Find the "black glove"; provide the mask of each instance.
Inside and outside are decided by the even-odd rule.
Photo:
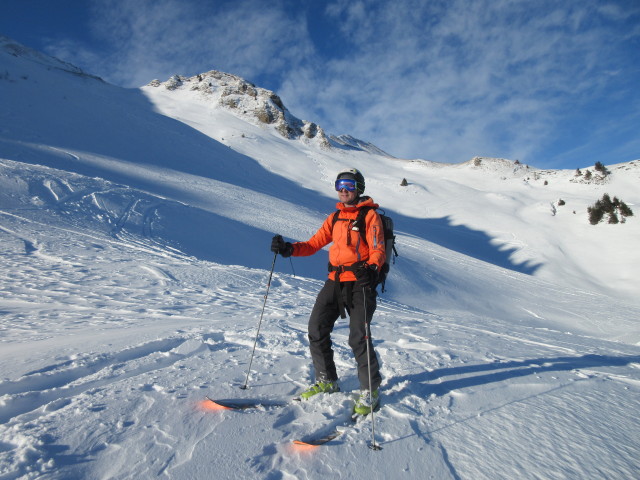
[[[281,235],[275,235],[272,240],[271,247],[271,251],[274,253],[278,253],[286,258],[291,256],[293,253],[293,247],[291,243],[285,241]]]
[[[373,264],[365,264],[360,268],[355,271],[355,273],[357,280],[357,284],[359,287],[370,288],[375,288],[377,284],[378,276],[378,269],[377,265]]]

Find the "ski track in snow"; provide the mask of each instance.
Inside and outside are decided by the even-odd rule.
[[[370,432],[366,422],[330,443],[348,447],[338,465],[331,461],[333,444],[319,451],[296,448],[290,442],[325,425],[328,431],[345,419],[357,387],[346,324],[338,322],[334,335],[336,363],[342,373],[342,393],[281,409],[244,413],[207,411],[203,396],[239,397],[265,286],[264,273],[199,262],[153,240],[146,218],[141,235],[132,235],[126,228],[139,201],[130,200],[110,230],[89,235],[51,219],[28,218],[23,214],[1,211],[4,273],[0,279],[5,296],[1,330],[6,346],[1,359],[2,371],[14,374],[0,383],[0,473],[13,477],[85,478],[99,471],[102,478],[181,478],[192,464],[207,463],[218,442],[238,442],[240,455],[216,459],[217,468],[255,478],[343,478],[344,465],[358,463],[367,454],[371,473],[383,469],[384,455],[398,457],[407,475],[416,474],[426,460],[434,478],[496,478],[472,461],[477,452],[497,452],[486,448],[487,437],[507,428],[529,458],[534,450],[531,440],[513,429],[524,417],[551,430],[556,422],[567,422],[565,402],[580,402],[590,417],[587,399],[603,389],[588,387],[605,384],[610,395],[640,389],[640,359],[631,347],[549,330],[467,315],[429,312],[381,298],[372,331],[383,364],[383,406],[376,416],[378,438],[385,455],[369,452]],[[293,397],[312,378],[306,343],[306,318],[321,282],[275,274],[250,379],[250,394],[276,399]],[[568,459],[578,444],[592,447],[599,423],[617,422],[619,441],[632,450],[637,421],[623,422],[620,407],[603,415],[562,441],[573,446],[564,451],[555,445],[563,431],[536,438],[534,457]],[[629,474],[636,466],[622,451],[604,473]],[[76,203],[86,197],[103,209],[91,190],[75,196],[67,184],[67,196],[51,195],[56,206],[71,195]],[[20,363],[11,356],[24,344],[41,347]],[[499,464],[522,471],[504,451]],[[624,408],[637,407],[637,397]],[[46,224],[50,237],[40,234]]]
[[[504,466],[503,479],[536,461],[552,472],[560,458],[564,463],[557,477],[597,467],[587,460],[599,428],[615,426],[618,452],[601,474],[630,478],[637,465],[631,452],[638,446],[638,422],[624,413],[638,406],[638,397],[624,392],[640,390],[640,359],[632,346],[519,325],[507,326],[496,320],[423,311],[381,298],[372,329],[376,348],[383,361],[383,406],[376,416],[378,437],[384,453],[375,453],[366,448],[371,435],[367,421],[320,449],[296,449],[290,441],[327,424],[327,429],[343,420],[357,386],[345,323],[338,323],[334,334],[336,359],[345,392],[278,410],[243,413],[207,411],[203,396],[239,397],[266,282],[265,272],[229,271],[229,267],[208,264],[119,240],[92,238],[90,244],[70,230],[59,229],[54,244],[38,238],[38,230],[24,220],[6,216],[1,233],[36,243],[41,254],[26,253],[20,244],[4,249],[7,268],[2,276],[3,290],[12,292],[4,311],[3,337],[13,339],[10,351],[32,341],[44,348],[13,368],[14,376],[0,382],[0,455],[3,474],[19,477],[86,478],[100,471],[100,478],[182,478],[194,462],[209,464],[219,442],[238,444],[238,457],[224,449],[216,467],[252,478],[343,478],[342,470],[368,456],[362,479],[381,469],[388,454],[407,467],[397,474],[415,475],[426,460],[433,478],[497,478],[472,459],[480,452],[499,454],[494,460]],[[270,398],[289,398],[311,379],[306,343],[306,316],[321,282],[275,275],[250,380],[250,394]],[[85,346],[66,341],[68,353],[47,357],[60,336],[85,338],[88,327],[97,339]],[[504,428],[516,442],[515,453],[487,449],[486,443]],[[605,395],[626,399],[625,404],[599,399],[611,406],[608,412],[593,412],[588,399]],[[553,425],[569,423],[579,426],[568,439]],[[523,418],[540,426],[532,439],[520,425]],[[566,403],[575,404],[574,416],[585,415],[590,419],[567,418]],[[332,461],[337,443],[343,451],[339,465]],[[580,463],[567,464],[581,444]],[[1,357],[3,366],[12,361],[9,351]],[[126,462],[117,460],[127,451]]]
[[[21,208],[0,211],[3,267],[0,284],[3,290],[0,369],[6,377],[0,382],[0,475],[4,478],[192,478],[194,465],[211,465],[214,452],[216,469],[250,478],[357,478],[383,471],[389,454],[403,470],[392,475],[415,477],[428,465],[431,478],[514,478],[533,468],[551,478],[603,477],[631,478],[637,467],[639,421],[626,415],[639,407],[640,357],[636,347],[524,323],[484,317],[460,311],[428,311],[380,297],[372,332],[383,367],[383,405],[376,416],[377,438],[384,453],[369,451],[370,424],[365,422],[320,449],[295,448],[291,441],[323,428],[327,433],[346,419],[358,386],[345,322],[336,323],[333,348],[344,392],[279,409],[248,412],[209,411],[204,395],[232,398],[247,395],[237,387],[243,383],[266,286],[266,272],[199,261],[154,237],[154,219],[161,201],[123,188],[98,184],[78,188],[75,181],[46,178],[38,180],[50,206],[46,212]],[[321,281],[275,273],[249,380],[250,395],[274,399],[291,398],[314,377],[307,352],[306,321]],[[427,249],[436,258],[442,250],[409,236],[404,252]],[[527,307],[524,313],[540,319],[544,307]],[[472,259],[458,259],[469,272],[478,268]],[[490,448],[506,434],[508,447]],[[502,465],[499,475],[485,467],[492,464]],[[498,272],[512,281],[523,281],[508,272]],[[90,233],[78,220],[98,226]],[[474,461],[479,454],[491,457],[487,462]]]
[[[124,91],[79,74],[66,79],[64,71],[1,51],[7,70],[0,95],[8,106],[0,127],[0,438],[0,479],[185,479],[202,478],[319,479],[426,478],[439,479],[636,479],[640,470],[640,358],[637,303],[634,299],[636,252],[610,247],[606,252],[608,281],[592,281],[601,267],[587,242],[575,241],[587,230],[573,209],[583,209],[609,186],[572,184],[568,172],[550,175],[551,186],[536,185],[523,170],[503,161],[438,168],[425,162],[383,158],[354,151],[327,151],[305,140],[287,140],[268,127],[207,103],[215,100],[190,89]],[[246,392],[242,390],[263,304],[271,257],[266,244],[275,231],[296,239],[308,238],[333,206],[331,183],[336,170],[353,165],[366,171],[368,192],[394,212],[401,255],[390,276],[390,293],[380,298],[371,331],[383,367],[382,405],[375,417],[380,452],[370,451],[371,423],[366,420],[320,448],[298,448],[291,441],[318,431],[327,433],[346,421],[359,387],[344,320],[336,323],[333,339],[342,392],[301,403],[242,412],[213,410],[204,397],[290,399],[313,380],[305,325],[322,281],[311,276],[325,265],[324,256],[297,260],[298,278],[290,274],[289,263],[277,261]],[[602,225],[587,232],[594,245],[609,245],[621,238],[619,226]],[[631,195],[639,171],[630,164],[615,185]],[[570,191],[572,206],[548,208],[552,197]],[[594,292],[605,287],[630,303]],[[409,186],[398,187],[395,177],[409,176]],[[633,218],[624,228],[637,233]]]

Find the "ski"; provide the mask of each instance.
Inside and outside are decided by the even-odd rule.
[[[329,442],[333,440],[342,434],[344,430],[335,429],[328,434],[321,436],[313,434],[312,435],[302,439],[297,439],[293,440],[293,444],[304,446],[319,446]]]
[[[320,446],[326,444],[342,435],[345,431],[358,425],[367,416],[364,416],[355,414],[349,417],[350,419],[334,427],[327,432],[327,427],[324,427],[309,435],[300,439],[294,439],[292,443],[302,446]]]
[[[281,408],[289,405],[289,402],[264,399],[214,399],[208,396],[205,399],[222,409],[235,410],[244,410],[264,408],[264,409]]]

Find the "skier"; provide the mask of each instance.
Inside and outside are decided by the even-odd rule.
[[[383,227],[380,217],[375,210],[378,206],[370,197],[361,195],[365,192],[365,181],[363,176],[355,167],[338,172],[334,187],[338,193],[337,213],[330,215],[316,233],[306,242],[286,243],[281,235],[273,236],[271,251],[285,256],[311,256],[333,241],[329,251],[329,272],[328,279],[319,293],[309,319],[308,330],[310,350],[315,372],[315,384],[299,395],[304,400],[320,393],[339,392],[338,378],[333,356],[331,333],[338,317],[345,318],[349,314],[349,344],[353,351],[356,362],[361,392],[354,408],[355,414],[368,415],[379,403],[379,388],[381,381],[378,359],[364,322],[370,323],[376,307],[376,289],[378,274],[385,261],[385,247]],[[364,207],[371,207],[367,213],[363,225],[357,225],[358,212]],[[366,243],[362,238],[360,229],[366,229]]]

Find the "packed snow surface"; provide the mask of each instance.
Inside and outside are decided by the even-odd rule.
[[[401,159],[304,136],[291,139],[246,111],[222,105],[214,83],[210,92],[192,88],[193,79],[169,90],[163,81],[132,91],[115,87],[70,66],[0,38],[0,467],[0,479],[261,478],[270,479],[371,478],[494,479],[634,479],[640,470],[640,256],[639,161],[610,166],[608,175],[588,182],[574,171],[542,171],[508,160],[477,158],[460,165]],[[292,440],[332,430],[346,421],[358,387],[345,321],[338,322],[332,338],[343,391],[279,407],[240,411],[218,410],[205,398],[289,400],[313,381],[306,335],[306,321],[326,273],[326,251],[309,258],[276,259],[273,279],[265,298],[273,256],[268,247],[275,232],[291,240],[307,240],[335,208],[335,172],[353,165],[365,174],[368,192],[395,220],[399,254],[376,310],[371,332],[383,367],[382,406],[375,416],[376,451],[367,448],[372,442],[371,420],[365,420],[322,447],[297,447]],[[586,209],[605,193],[619,197],[636,212],[625,223],[589,225]],[[255,338],[256,350],[246,389],[242,391]]]

